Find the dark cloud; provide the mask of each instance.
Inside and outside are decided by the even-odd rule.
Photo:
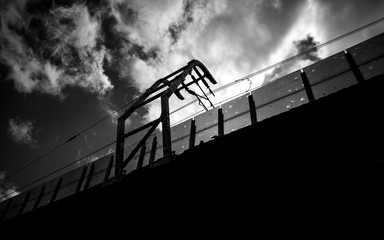
[[[320,60],[319,55],[318,57],[318,52],[316,47],[319,43],[314,40],[314,37],[309,34],[308,34],[306,38],[304,39],[298,40],[293,42],[294,45],[296,49],[297,54],[299,54],[307,51],[311,49],[313,49],[307,53],[303,56],[302,55],[301,60],[305,60],[316,61]]]
[[[123,22],[127,25],[132,25],[136,23],[138,21],[139,17],[139,10],[133,6],[131,5],[129,1],[124,1],[126,2],[117,2],[113,4],[116,6],[114,6],[118,11],[120,15]]]
[[[300,57],[296,59],[281,66],[276,67],[271,73],[265,75],[264,83],[275,80],[277,78],[289,73],[294,70],[297,70],[297,66],[299,66],[298,62],[303,61],[315,62],[321,59],[318,54],[318,50],[316,47],[320,42],[315,41],[314,37],[309,34],[306,37],[306,38],[293,41],[292,44],[292,49],[288,55],[283,58],[286,59],[292,57],[295,55],[303,53],[309,50],[311,50]]]
[[[193,16],[194,12],[197,7],[202,8],[208,3],[204,1],[184,0],[182,6],[182,14],[180,18],[176,23],[172,23],[169,27],[168,29],[171,40],[171,43],[174,44],[179,40],[181,34],[187,27],[190,24],[194,21],[194,17]]]

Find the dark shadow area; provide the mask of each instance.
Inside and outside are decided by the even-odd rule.
[[[97,237],[103,234],[133,239],[252,239],[258,237],[270,237],[355,236],[382,235],[383,217],[382,178],[384,171],[384,159],[382,149],[383,127],[382,100],[384,85],[384,76],[379,76],[260,122],[186,151],[168,163],[151,169],[147,166],[128,175],[121,181],[108,185],[95,187],[0,224],[2,235],[37,237],[74,237],[78,236]]]

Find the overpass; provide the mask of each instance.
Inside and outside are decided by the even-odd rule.
[[[381,113],[383,81],[383,34],[323,60],[300,71],[294,72],[251,93],[234,100],[212,114],[195,118],[196,146],[182,152],[190,138],[190,131],[174,130],[181,135],[174,138],[173,144],[178,154],[170,159],[159,159],[150,164],[145,164],[116,181],[113,175],[113,162],[110,157],[99,160],[100,170],[96,164],[83,168],[57,179],[33,192],[21,194],[18,199],[2,203],[2,216],[1,231],[30,236],[98,236],[103,233],[113,236],[125,235],[134,238],[164,237],[177,239],[210,238],[253,238],[257,236],[286,236],[329,235],[337,232],[341,236],[361,234],[381,234],[383,210],[380,193],[383,170],[383,155],[381,150],[383,131],[383,118]],[[191,121],[180,125],[181,130],[193,125]],[[210,140],[213,135],[218,135],[219,131],[223,131],[223,135]],[[40,192],[44,193],[35,208]],[[347,53],[354,59],[350,63]],[[198,124],[203,120],[209,124]]]

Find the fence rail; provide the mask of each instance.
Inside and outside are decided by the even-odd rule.
[[[304,68],[288,74],[270,83],[222,104],[220,108],[214,108],[176,125],[171,128],[172,150],[177,154],[181,154],[186,150],[203,142],[207,142],[221,135],[225,135],[237,130],[300,106],[309,102],[323,97],[376,76],[384,74],[384,33],[379,35]],[[103,183],[115,177],[115,163],[114,158],[111,154],[69,172],[0,203],[0,222],[31,211]],[[143,166],[150,164],[163,157],[162,142],[162,135],[160,131],[156,131],[147,140],[143,148],[135,155],[133,159],[125,168],[125,174]],[[136,145],[136,143],[124,145],[124,158],[128,156]]]

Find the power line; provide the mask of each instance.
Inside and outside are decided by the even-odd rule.
[[[86,155],[81,158],[66,165],[52,172],[29,183],[1,197],[2,198],[3,198],[6,200],[5,198],[15,193],[15,192],[19,192],[19,191],[28,187],[48,177],[78,162],[86,158],[103,149],[116,143],[116,139],[115,141],[111,142],[96,150]]]
[[[384,17],[383,17],[344,34],[335,38],[306,50],[296,55],[286,59],[262,69],[222,86],[218,88],[214,89],[212,93],[207,93],[207,96],[228,88],[245,80],[248,80],[253,77],[267,71],[285,64],[316,50],[326,46],[332,43],[340,40],[351,35],[361,31],[367,28],[377,24],[383,21]],[[50,150],[32,161],[23,167],[8,176],[3,180],[5,181],[14,176],[18,173],[30,166],[49,154],[75,139],[82,134],[120,111],[120,110],[134,102],[137,98],[124,105],[110,114],[101,119],[67,140],[59,145]],[[192,101],[171,112],[170,115],[198,101],[196,99]],[[190,115],[192,116],[196,114]]]
[[[303,56],[318,49],[322,48],[330,44],[356,33],[381,22],[384,20],[384,17],[383,17],[360,27],[328,41],[321,44],[317,45],[298,54],[284,60],[257,71],[224,85],[213,90],[213,93],[215,93],[230,87],[239,83],[245,80],[247,80],[255,76],[285,64]],[[197,100],[196,99],[176,109],[169,114],[172,114],[184,108],[197,102]],[[211,95],[211,93],[207,93],[207,96]]]
[[[136,100],[138,99],[138,97],[122,106],[108,115],[99,120],[92,124],[88,127],[76,134],[60,144],[41,155],[24,166],[14,172],[6,177],[3,181],[5,181],[9,179],[17,174],[43,158],[53,152],[67,144],[75,139],[79,136],[86,132],[90,129],[94,127],[118,112],[127,106],[131,104]]]

